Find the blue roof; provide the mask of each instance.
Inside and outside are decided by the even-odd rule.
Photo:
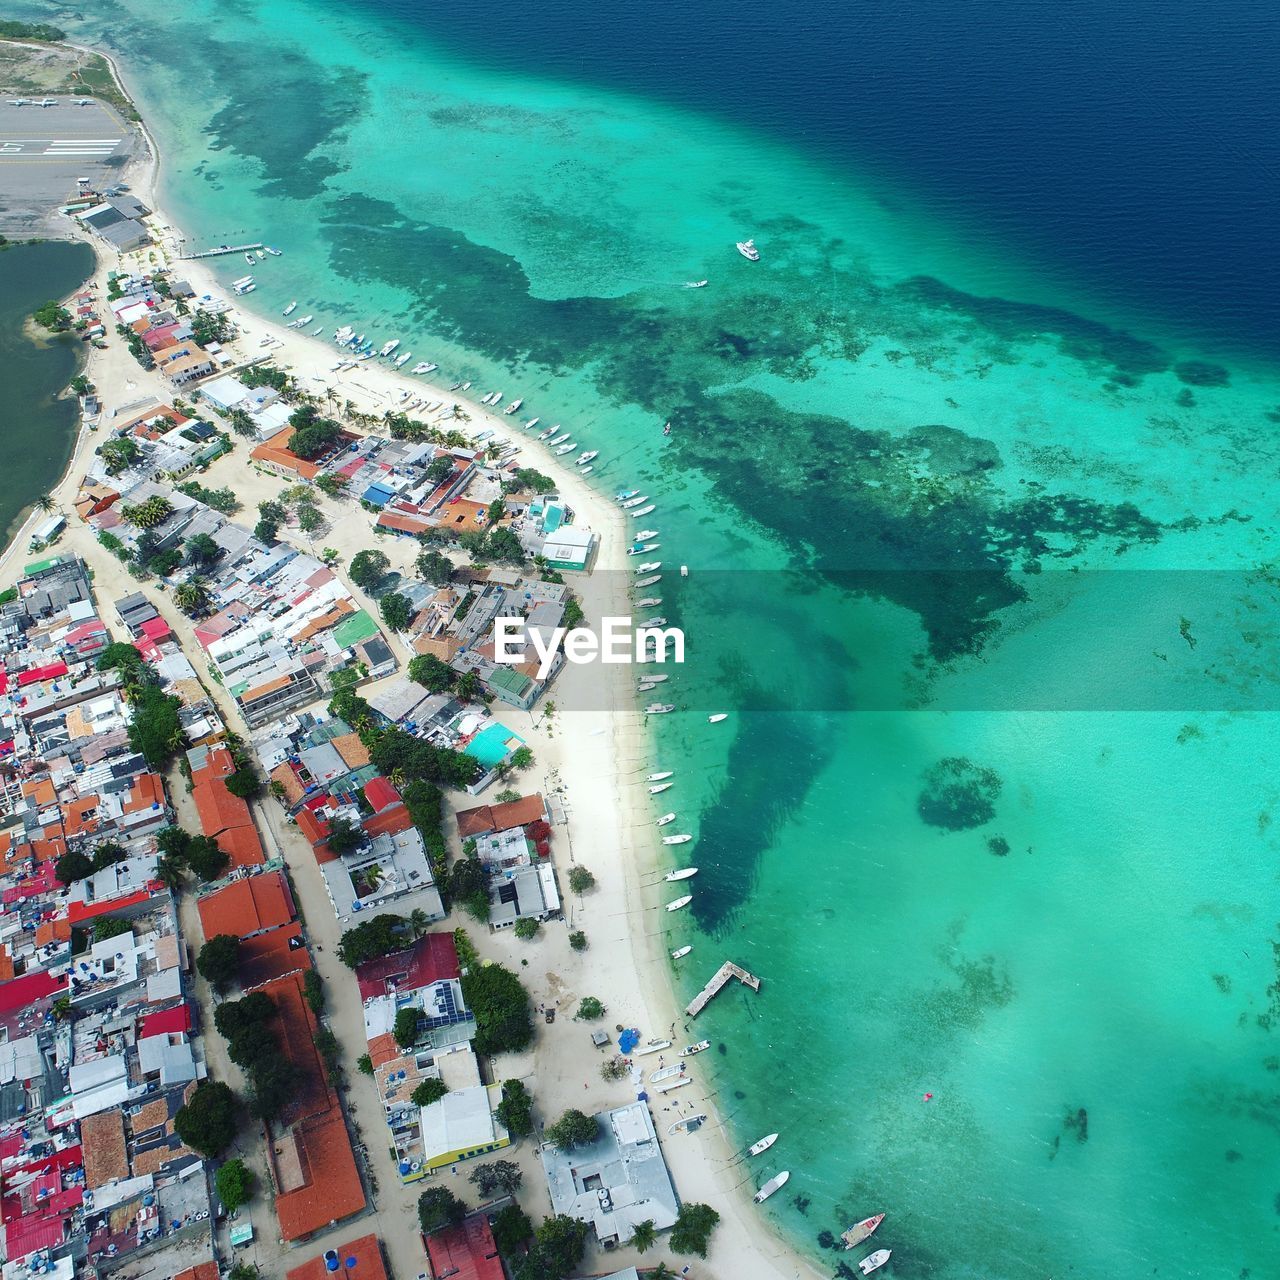
[[[361,501],[368,501],[380,506],[384,505],[393,497],[393,491],[381,484],[376,483],[369,486],[362,495]]]

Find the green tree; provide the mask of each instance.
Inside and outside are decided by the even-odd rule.
[[[185,854],[187,864],[198,878],[207,882],[219,878],[230,864],[230,858],[217,844],[214,838],[203,836],[190,837]]]
[[[330,830],[326,842],[331,851],[341,856],[356,850],[364,843],[365,834],[362,828],[339,816],[332,819],[329,824]]]
[[[256,797],[262,789],[262,781],[256,770],[250,762],[244,760],[239,763],[239,767],[225,779],[226,789],[234,796],[246,800]]]
[[[164,694],[155,684],[141,687],[132,703],[128,734],[131,748],[141,753],[153,768],[163,768],[176,753],[186,745],[186,736],[179,717],[181,702],[176,696]]]
[[[398,632],[407,630],[413,621],[414,611],[412,603],[408,597],[398,592],[391,592],[382,597],[380,604],[380,613],[385,624]]]
[[[383,552],[376,550],[363,550],[353,556],[349,566],[349,575],[356,585],[367,591],[372,591],[381,583],[389,568],[390,560]]]
[[[579,952],[586,950],[588,946],[588,940],[586,934],[582,931],[573,931],[567,936],[572,950]]]
[[[533,1233],[532,1222],[520,1207],[514,1203],[505,1206],[499,1211],[494,1220],[492,1231],[496,1247],[503,1258],[510,1260]]]
[[[235,1096],[227,1085],[219,1082],[205,1081],[198,1085],[187,1102],[174,1116],[174,1129],[185,1144],[209,1158],[217,1158],[235,1138],[239,1108]]]
[[[419,1010],[415,1007],[411,1006],[402,1008],[397,1011],[393,1026],[393,1034],[398,1045],[403,1049],[407,1049],[411,1047],[417,1042],[419,1025]]]
[[[222,553],[222,549],[210,535],[203,533],[197,533],[186,540],[184,547],[184,559],[187,564],[203,571],[211,567],[218,559]]]
[[[632,1236],[629,1243],[642,1254],[648,1251],[656,1243],[656,1227],[653,1219],[646,1219],[634,1225]]]
[[[488,1197],[498,1190],[502,1190],[506,1195],[513,1195],[522,1184],[522,1172],[519,1165],[512,1161],[500,1159],[495,1161],[477,1164],[469,1174],[469,1181],[478,1188],[481,1195]]]
[[[418,1213],[420,1225],[425,1235],[448,1225],[460,1223],[466,1215],[466,1207],[446,1186],[430,1187],[420,1195],[418,1202]]]
[[[183,582],[174,590],[173,599],[178,608],[190,617],[197,618],[209,613],[212,603],[212,598],[208,582],[201,575],[196,575]]]
[[[300,529],[307,535],[311,535],[319,531],[324,527],[325,521],[323,516],[316,506],[308,504],[300,504],[297,509],[297,516]]]
[[[141,450],[136,440],[131,437],[125,436],[105,441],[98,451],[105,465],[108,475],[116,475],[132,466],[140,458]]]
[[[403,918],[391,912],[371,918],[344,932],[339,942],[338,953],[339,959],[348,967],[354,969],[363,962],[403,949],[405,945],[404,927],[406,923]]]
[[[446,585],[452,578],[454,567],[449,558],[437,550],[426,548],[419,553],[415,561],[415,570],[419,578],[433,586],[440,587]]]
[[[464,702],[474,702],[480,699],[482,691],[482,683],[477,671],[469,670],[462,673],[458,678],[455,688],[458,698]]]
[[[592,996],[582,997],[575,1016],[576,1020],[594,1020],[603,1016],[606,1011],[604,1004],[597,998]]]
[[[451,476],[455,469],[455,460],[446,453],[439,453],[428,465],[425,471],[425,478],[434,485],[438,485],[447,477]]]
[[[465,1003],[477,1020],[477,1033],[474,1039],[474,1050],[482,1056],[518,1051],[526,1047],[534,1037],[529,997],[516,974],[495,962],[472,967],[462,978],[461,983]]]
[[[277,540],[279,529],[278,523],[261,517],[254,526],[254,538],[263,543],[269,545]]]
[[[101,916],[93,924],[93,941],[97,943],[132,933],[132,927],[128,921],[119,917],[111,916]]]
[[[307,460],[313,460],[332,451],[341,441],[341,427],[337,422],[329,419],[318,418],[307,425],[295,428],[289,440],[288,448],[295,456]],[[300,410],[290,418],[291,423],[304,411]]]
[[[233,1213],[252,1198],[255,1179],[253,1172],[238,1157],[225,1162],[217,1171],[215,1178],[216,1189],[221,1203],[228,1213]]]
[[[531,468],[520,468],[502,485],[505,493],[526,492],[536,494],[554,492],[556,488],[555,482],[548,476]]]
[[[494,1113],[513,1139],[530,1135],[533,1131],[532,1098],[524,1084],[520,1080],[510,1079],[503,1082],[500,1102]]]
[[[546,1127],[545,1138],[561,1150],[569,1150],[594,1143],[599,1135],[599,1124],[595,1116],[587,1115],[578,1109],[569,1109],[553,1125]]]
[[[323,1014],[326,1002],[323,979],[316,969],[308,969],[305,973],[303,981],[304,997],[312,1011],[318,1018]]]
[[[317,477],[315,481],[316,486],[329,497],[335,498],[342,494],[347,485],[346,479],[336,473],[326,472]]]
[[[525,744],[515,750],[508,761],[506,767],[511,770],[522,770],[531,766],[534,762],[534,755],[532,749]]]
[[[186,868],[181,860],[165,853],[157,859],[156,876],[165,887],[171,891],[176,891],[184,884],[186,877]]]
[[[411,1099],[414,1104],[419,1107],[429,1106],[443,1098],[449,1091],[447,1085],[439,1078],[430,1078],[422,1081],[412,1092]]]
[[[579,865],[574,865],[569,869],[568,877],[570,888],[574,893],[581,894],[591,889],[596,883],[594,875],[586,867]]]
[[[448,892],[451,900],[462,905],[478,922],[487,922],[489,914],[488,876],[478,858],[464,857],[455,861],[449,871]]]
[[[545,1219],[536,1231],[537,1250],[544,1266],[548,1267],[556,1277],[564,1277],[573,1272],[581,1261],[584,1253],[588,1226],[587,1222],[561,1214]]]
[[[681,1206],[669,1240],[669,1246],[675,1253],[693,1253],[705,1259],[711,1233],[720,1220],[720,1214],[708,1205],[696,1203],[686,1203]]]
[[[71,313],[55,301],[49,301],[37,308],[33,314],[34,320],[43,327],[53,332],[63,332],[70,328],[72,321]]]
[[[375,1070],[373,1066],[370,1054],[366,1053],[361,1055],[357,1059],[357,1069],[363,1074],[369,1076],[373,1076]]]
[[[516,937],[522,940],[532,940],[540,931],[540,925],[538,919],[531,917],[524,917],[516,921],[513,930]]]
[[[55,863],[54,871],[55,877],[59,883],[65,886],[86,878],[93,874],[94,870],[93,862],[86,855],[74,850],[70,850],[59,857]]]
[[[229,425],[237,434],[247,437],[254,437],[257,432],[257,426],[252,416],[242,408],[233,408],[227,416]]]
[[[229,934],[220,934],[209,939],[201,949],[196,961],[197,970],[219,993],[237,976],[239,960],[239,937]]]
[[[443,692],[452,686],[456,677],[454,671],[444,661],[432,654],[420,654],[411,659],[407,668],[409,678],[433,693]]]

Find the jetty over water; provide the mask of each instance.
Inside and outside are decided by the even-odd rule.
[[[686,1009],[686,1016],[696,1017],[706,1006],[731,980],[736,979],[755,991],[759,991],[761,979],[733,962],[726,961]]]
[[[224,246],[205,251],[181,255],[181,260],[192,260],[217,257],[231,254],[247,252],[265,248],[265,244],[261,241],[234,246]]]

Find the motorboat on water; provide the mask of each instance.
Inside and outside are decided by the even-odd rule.
[[[754,1202],[758,1204],[762,1203],[779,1190],[786,1184],[790,1176],[789,1171],[783,1171],[768,1180],[753,1197]]]
[[[622,502],[623,509],[632,509],[644,503],[647,499],[647,495],[642,495],[638,494]]]
[[[699,1114],[686,1117],[670,1125],[668,1129],[669,1136],[674,1136],[679,1133],[694,1133],[707,1120],[707,1116],[704,1112]]]
[[[265,246],[265,253],[274,257],[282,256],[282,251],[279,250],[270,246]]]
[[[881,1213],[865,1219],[855,1224],[842,1233],[841,1238],[847,1251],[852,1249],[870,1237],[884,1220],[885,1214]]]
[[[594,471],[594,467],[591,465],[583,467],[580,474],[584,475],[588,475]]]
[[[644,1056],[660,1052],[673,1046],[671,1040],[657,1039],[651,1039],[642,1047],[635,1050],[631,1056]]]
[[[680,1051],[677,1056],[684,1057],[690,1057],[709,1049],[711,1043],[708,1039],[688,1045]]]
[[[255,265],[257,261],[251,252],[245,252],[243,256],[248,263],[252,265]]]
[[[661,580],[661,574],[655,573],[648,577],[639,579],[636,584],[639,587],[647,587],[655,584]]]
[[[709,282],[706,278],[699,281],[693,281],[685,282],[684,287],[694,289],[706,287]]]
[[[651,782],[656,782],[666,780],[674,775],[674,771],[661,771],[647,775],[646,781]]]
[[[420,362],[415,364],[411,372],[414,374],[422,374],[426,372],[429,366],[429,362]],[[455,383],[455,387],[450,389],[453,390],[458,386]]]
[[[673,912],[683,908],[689,904],[692,900],[692,895],[685,895],[667,904],[665,908],[667,912]]]
[[[639,543],[629,548],[627,554],[630,555],[637,555],[646,553],[658,549],[660,544],[652,542],[647,543]]]
[[[684,833],[672,836],[663,837],[662,842],[665,845],[679,845],[689,842],[692,838],[691,834]]]
[[[311,336],[318,336],[323,330],[324,327],[322,323],[314,329]]]
[[[664,881],[669,882],[675,882],[691,878],[697,874],[697,867],[690,867],[677,870],[667,873],[664,877]]]
[[[651,692],[653,690],[659,687],[657,683],[652,681],[642,681],[638,686],[638,692],[643,693]]]
[[[641,623],[640,626],[648,628],[665,626],[668,622],[665,616],[654,616]]]
[[[674,821],[675,821],[677,815],[673,811],[657,819],[655,825],[659,827],[665,826]]]
[[[509,415],[513,414],[519,410],[523,403],[522,398],[518,398],[511,402],[504,410],[504,414]]]
[[[651,514],[655,509],[655,504],[649,504],[638,510],[632,512],[632,517],[637,518]]]
[[[569,433],[565,432],[554,438],[549,441],[549,447],[554,447],[563,443],[569,438]]]
[[[292,314],[296,309],[298,304],[296,300],[292,300],[282,312],[282,315],[286,317]]]
[[[661,561],[653,561],[641,564],[636,571],[637,573],[656,572],[661,566]]]
[[[575,461],[575,465],[580,467],[594,460],[598,455],[598,451],[594,450],[589,450],[580,455]]]
[[[659,531],[655,530],[642,530],[634,535],[637,542],[643,542],[649,539],[659,537]]]
[[[624,503],[639,495],[639,490],[624,490],[615,494],[615,500],[620,503]]]
[[[708,716],[708,722],[714,724],[722,722],[728,718],[728,713],[716,713]]]
[[[576,446],[575,442],[570,441],[563,444],[553,451],[558,455],[563,455],[573,450]]]
[[[651,703],[645,707],[645,714],[666,714],[672,712],[675,708],[674,704]]]
[[[680,576],[683,578],[687,578],[689,574],[688,566],[683,564],[680,567]]]
[[[742,256],[750,261],[754,262],[759,260],[760,256],[759,250],[755,247],[753,238],[740,242],[736,242],[736,246],[738,251]]]
[[[532,430],[540,421],[540,417],[534,417],[525,423],[523,429],[527,431]]]
[[[779,1133],[772,1133],[753,1143],[748,1149],[747,1153],[749,1157],[760,1154],[772,1147],[776,1142],[779,1136]]]
[[[649,794],[654,795],[659,794],[675,785],[671,782],[664,782],[648,788]]]
[[[545,441],[559,430],[560,423],[555,425],[546,429],[539,433],[536,439],[540,441]]]
[[[888,1262],[891,1256],[891,1251],[887,1249],[879,1249],[858,1263],[859,1268],[864,1276],[868,1275],[882,1267]]]
[[[693,948],[691,944],[688,944],[672,951],[671,954],[672,959],[679,959],[691,953]]]
[[[393,362],[395,368],[400,368],[410,360],[413,353],[409,352],[397,356]]]
[[[464,392],[465,391],[469,390],[473,385],[471,381],[463,381],[461,388]]]
[[[392,354],[399,347],[399,340],[393,339],[383,344],[378,353],[380,358],[384,358]]]

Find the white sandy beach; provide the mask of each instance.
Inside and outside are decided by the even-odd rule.
[[[567,927],[554,923],[528,944],[462,920],[482,953],[516,967],[538,1005],[558,1003],[560,1015],[550,1027],[539,1020],[532,1053],[491,1063],[496,1078],[527,1076],[541,1120],[549,1123],[569,1106],[590,1110],[619,1105],[635,1097],[631,1082],[605,1083],[588,1033],[593,1026],[636,1025],[646,1038],[670,1032],[676,1047],[692,1038],[672,992],[665,926],[683,921],[662,911],[672,888],[662,883],[655,807],[640,781],[650,764],[648,741],[630,667],[587,668],[570,665],[550,693],[551,702],[588,703],[572,696],[579,682],[608,683],[592,710],[524,713],[505,706],[494,710],[533,747],[536,763],[515,785],[541,789],[563,807],[568,825],[555,827],[552,846],[565,889],[570,859],[588,866],[599,882],[592,892],[565,904],[569,927],[585,929],[591,945],[583,954],[570,950]],[[709,1203],[722,1214],[707,1262],[668,1253],[664,1238],[644,1257],[628,1249],[587,1256],[586,1273],[666,1260],[677,1269],[734,1280],[821,1274],[769,1228],[767,1211],[750,1203],[755,1184],[787,1163],[786,1134],[766,1160],[748,1167],[719,1125],[722,1109],[697,1058],[689,1068],[696,1083],[650,1103],[680,1199]],[[271,801],[257,806],[259,823],[290,864],[330,994],[330,1022],[345,1050],[352,1100],[369,1122],[364,1136],[381,1183],[376,1222],[399,1280],[407,1280],[425,1267],[412,1209],[418,1189],[400,1187],[378,1130],[380,1107],[372,1081],[354,1071],[354,1060],[365,1049],[355,982],[332,955],[339,931],[309,848]],[[629,613],[625,548],[630,524],[616,504],[520,430],[520,423],[437,387],[429,399],[461,404],[471,420],[460,425],[469,433],[487,428],[523,446],[520,462],[551,475],[581,522],[599,533],[602,540],[594,576],[569,577],[589,620]],[[86,371],[105,407],[100,432],[82,431],[66,473],[52,496],[71,523],[55,549],[82,555],[95,569],[101,609],[138,585],[75,518],[71,505],[89,456],[110,432],[112,410],[136,401],[174,398],[160,374],[143,372],[114,334],[106,351],[92,351]],[[336,384],[339,399],[376,414],[398,407],[402,389],[426,396],[432,386],[372,361],[338,375],[329,370],[337,358],[333,345],[237,309],[243,336],[229,349],[247,361],[263,356],[262,337],[277,339],[269,357],[315,395]],[[377,545],[400,570],[411,566],[415,542],[374,537],[370,517],[354,501],[320,503],[332,526],[311,545],[293,528],[282,533],[309,551],[332,546],[341,552],[340,573],[355,550]],[[238,519],[253,524],[256,502],[279,493],[285,482],[250,468],[248,442],[236,437],[236,450],[213,464],[201,483],[234,488],[244,505]],[[98,245],[97,296],[106,298],[106,271],[152,266],[167,259],[178,232],[157,212],[161,244],[121,258]],[[531,1140],[512,1153],[527,1169],[521,1201],[535,1221],[551,1209]],[[199,671],[204,669],[189,624],[150,583],[142,588],[174,628]],[[30,520],[0,557],[0,583],[14,582],[27,559]],[[609,1008],[601,1024],[574,1023],[570,1015],[582,995],[597,995]],[[173,263],[198,292],[227,296],[205,266]],[[696,1135],[668,1138],[666,1128],[678,1115],[704,1111],[711,1119]],[[702,944],[685,963],[703,980],[728,958]],[[128,175],[135,194],[151,206],[155,189],[154,160]],[[473,1205],[474,1192],[461,1177],[447,1181]],[[358,1223],[337,1227],[334,1239],[357,1235]],[[272,1249],[263,1245],[259,1265],[272,1263]],[[226,714],[230,707],[221,690],[214,690]]]

